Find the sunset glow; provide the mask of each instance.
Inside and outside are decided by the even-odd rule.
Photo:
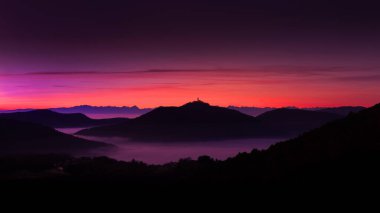
[[[0,95],[1,102],[0,108],[6,109],[23,108],[43,108],[86,104],[102,106],[102,105],[123,106],[136,105],[142,107],[153,107],[163,105],[180,105],[198,97],[213,104],[225,106],[231,105],[242,106],[271,106],[275,107],[288,106],[308,107],[317,106],[333,106],[354,104],[359,105],[370,106],[380,99],[380,76],[373,75],[379,68],[366,68],[336,67],[330,70],[322,67],[262,67],[254,70],[150,70],[144,71],[92,72],[42,72],[2,75]],[[305,70],[300,74],[301,69]]]
[[[162,105],[180,105],[198,97],[214,105],[261,106],[277,107],[286,106],[311,107],[318,106],[359,105],[370,106],[380,101],[380,41],[379,14],[376,6],[346,1],[342,4],[329,1],[201,1],[117,1],[113,3],[83,0],[58,2],[44,1],[9,1],[0,7],[0,109],[61,107],[85,104],[101,106],[105,105],[151,107]]]

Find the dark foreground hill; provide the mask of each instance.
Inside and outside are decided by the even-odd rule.
[[[289,161],[292,159],[297,160],[289,164],[295,164],[299,160],[298,164],[307,163],[307,161],[314,162],[318,162],[326,160],[331,160],[338,159],[346,155],[366,153],[372,152],[377,153],[380,151],[380,136],[379,132],[380,128],[380,104],[357,113],[352,113],[347,117],[325,125],[319,128],[304,134],[298,138],[282,143],[276,144],[267,151],[269,155],[280,155],[284,157]],[[299,159],[305,159],[300,162]]]
[[[139,117],[120,124],[92,128],[80,131],[76,134],[83,135],[106,136],[117,136],[128,137],[133,140],[142,141],[177,141],[216,140],[236,138],[265,137],[274,137],[295,136],[303,132],[320,126],[328,122],[343,117],[336,114],[321,112],[317,112],[295,109],[280,109],[264,113],[256,118],[231,109],[209,105],[209,104],[200,101],[196,101],[184,105],[180,107],[160,107],[155,109],[150,112]]]
[[[108,147],[110,146],[103,143],[93,142],[62,133],[48,127],[37,124],[30,123],[0,118],[0,154],[29,153],[71,153],[104,147]]]
[[[85,127],[105,125],[114,124],[129,120],[125,118],[99,119],[92,119],[83,114],[77,113],[65,114],[56,112],[49,110],[34,110],[32,111],[22,112],[8,113],[4,113],[0,114],[0,118],[6,118],[21,121],[35,123],[55,128],[74,127]]]
[[[20,178],[17,169],[37,171],[41,178],[47,182],[54,183],[86,183],[109,184],[120,186],[137,187],[140,191],[142,186],[150,189],[154,186],[188,186],[202,190],[214,186],[220,190],[225,190],[230,185],[234,189],[253,191],[285,188],[289,190],[302,189],[306,191],[314,189],[351,191],[356,188],[365,187],[372,189],[378,185],[378,165],[380,161],[380,104],[373,107],[339,120],[330,123],[302,135],[295,139],[279,143],[263,151],[254,150],[250,153],[241,153],[234,157],[224,161],[217,161],[205,156],[192,160],[185,159],[178,162],[159,166],[146,165],[140,162],[121,162],[104,157],[92,158],[60,158],[54,157],[39,163],[44,166],[38,167],[33,157],[13,159],[0,159],[1,164],[0,171],[4,174],[2,179],[11,180],[16,175]],[[24,177],[30,181],[29,175]]]

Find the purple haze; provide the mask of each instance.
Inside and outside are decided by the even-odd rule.
[[[219,141],[198,142],[162,143],[156,143],[132,142],[125,138],[113,137],[103,137],[79,136],[82,138],[109,143],[116,145],[118,149],[111,151],[99,151],[87,154],[84,156],[107,156],[119,160],[129,161],[134,159],[140,161],[151,164],[162,164],[177,161],[180,159],[187,158],[197,159],[199,156],[206,155],[216,159],[223,160],[236,155],[241,152],[249,152],[253,149],[266,149],[273,144],[284,140],[284,138],[264,138],[242,139]],[[65,133],[72,134],[84,128],[65,128],[57,130]]]

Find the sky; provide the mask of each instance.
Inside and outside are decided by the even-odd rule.
[[[369,106],[380,102],[380,23],[379,3],[375,1],[348,1],[244,0],[196,0],[188,1],[160,0],[118,1],[78,0],[54,1],[40,0],[0,0],[0,109],[61,107],[85,104],[100,105],[153,107],[161,105],[180,105],[198,97],[212,104],[224,106],[269,106],[273,107],[290,106],[308,107],[321,106],[357,105]]]

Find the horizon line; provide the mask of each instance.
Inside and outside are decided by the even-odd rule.
[[[120,106],[116,105],[96,105],[84,104],[80,104],[78,105],[68,106],[64,106],[58,107],[60,106],[44,107],[27,107],[5,108],[0,108],[0,111],[24,110],[30,110],[51,109],[64,108],[68,109],[71,108],[84,106],[93,107],[97,107],[101,108],[102,107],[127,108],[131,108],[136,107],[140,110],[153,109],[160,107],[179,107],[185,104],[177,105],[161,105],[153,107],[141,107],[136,105],[132,105],[128,106],[124,105]],[[299,106],[294,106],[290,105],[286,106],[258,106],[250,105],[252,106],[242,105],[215,105],[211,104],[209,105],[223,107],[227,108],[231,107],[246,108],[272,108],[276,109],[283,108],[296,108],[300,109],[321,108],[328,108],[349,107],[361,107],[368,108],[368,106],[358,105],[317,105],[305,107]],[[376,104],[376,103],[372,105],[371,106],[377,105]],[[186,102],[189,103],[191,102]]]

